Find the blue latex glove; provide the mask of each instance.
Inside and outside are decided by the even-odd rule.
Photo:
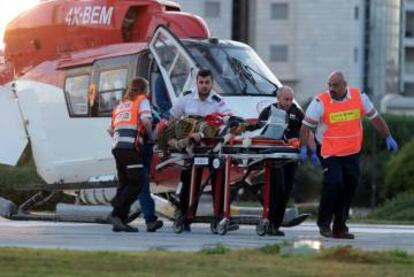
[[[150,131],[152,132],[147,133],[146,138],[146,143],[149,144],[153,144],[155,143],[157,138],[156,135],[155,131]]]
[[[152,110],[153,126],[154,126],[159,123],[160,119],[161,119],[160,115],[156,110]]]
[[[316,167],[320,165],[320,161],[318,156],[316,152],[317,151],[313,151],[311,156],[311,160],[312,164]]]
[[[397,142],[393,139],[391,135],[386,138],[386,143],[388,151],[393,152],[397,152],[399,148]]]
[[[304,162],[305,161],[307,160],[307,146],[301,146],[299,154],[299,157],[300,161]]]

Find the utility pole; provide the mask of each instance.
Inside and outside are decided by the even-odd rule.
[[[370,84],[370,78],[371,70],[370,65],[372,61],[371,61],[370,57],[371,53],[370,51],[372,46],[371,43],[372,39],[371,34],[372,30],[371,17],[371,0],[365,0],[365,12],[364,16],[365,20],[364,53],[365,60],[364,65],[364,77],[363,88],[364,92],[368,94],[376,107],[378,102]],[[377,135],[374,129],[375,128],[371,128],[371,143],[372,147],[371,149],[371,153],[366,153],[371,156],[371,162],[370,160],[371,168],[370,181],[371,185],[370,204],[370,208],[374,209],[376,205],[377,185],[377,165],[376,160],[377,144],[376,146]]]
[[[250,5],[248,0],[233,0],[233,15],[232,34],[232,39],[238,41],[248,44],[249,42],[249,26],[250,18],[249,20],[250,12],[250,7],[254,5]]]

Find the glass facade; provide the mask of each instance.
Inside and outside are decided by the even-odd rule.
[[[401,41],[402,21],[401,5],[403,0],[366,0],[366,56],[365,72],[365,91],[371,95],[373,101],[378,102],[387,93],[400,93],[401,67],[401,54],[400,49],[402,49]]]

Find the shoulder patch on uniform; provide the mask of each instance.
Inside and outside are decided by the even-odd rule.
[[[193,92],[190,90],[183,92],[183,96],[185,96],[190,94]]]
[[[222,98],[216,95],[213,95],[212,98],[213,100],[219,103],[222,101]]]

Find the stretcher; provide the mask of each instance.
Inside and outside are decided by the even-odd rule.
[[[214,196],[213,205],[213,219],[210,226],[212,233],[223,235],[232,230],[230,205],[235,196],[230,189],[233,184],[238,189],[242,187],[248,189],[252,187],[248,178],[255,174],[263,173],[264,177],[261,202],[264,207],[260,218],[256,223],[256,233],[261,236],[266,234],[270,225],[269,218],[270,188],[270,171],[275,168],[280,168],[287,163],[298,162],[299,145],[297,140],[287,141],[264,138],[253,138],[249,139],[233,137],[228,138],[218,138],[202,139],[201,143],[192,147],[191,152],[179,153],[171,153],[170,159],[158,165],[157,170],[176,164],[186,163],[191,166],[192,174],[190,189],[190,196],[188,212],[184,215],[177,215],[173,227],[175,233],[182,233],[184,226],[184,222],[192,223],[195,219],[194,207],[207,185],[211,183]],[[200,182],[200,168],[209,168],[208,178],[204,182]],[[308,215],[302,215],[289,224],[298,225],[306,219]],[[211,177],[215,174],[215,178]]]

